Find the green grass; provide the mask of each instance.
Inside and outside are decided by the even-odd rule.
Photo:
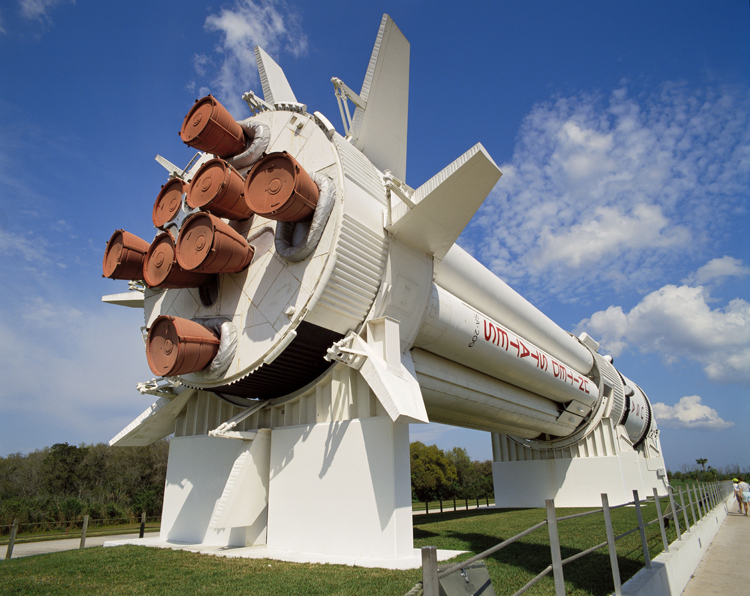
[[[267,560],[229,559],[185,552],[125,546],[114,548],[95,548],[16,559],[0,562],[0,594],[109,594],[209,594],[246,593],[257,595],[295,594],[300,596],[366,594],[401,596],[421,578],[421,570],[395,571],[331,565],[294,564]],[[481,509],[414,517],[414,547],[430,545],[440,548],[480,552],[544,519],[546,513],[542,509],[496,510]],[[548,532],[546,526],[485,560],[497,596],[512,594],[550,563]],[[564,567],[566,586],[570,596],[603,596],[611,594],[613,587],[607,552],[604,548]],[[563,559],[606,540],[602,514],[559,522]],[[635,533],[618,542],[618,558],[623,582],[643,566],[639,534]],[[621,508],[612,512],[615,535],[620,534],[636,526],[635,508]],[[655,557],[662,548],[658,523],[648,528],[651,556]],[[533,595],[554,595],[554,584],[550,575],[528,591]],[[656,517],[655,506],[651,503],[643,508],[646,522]],[[583,510],[579,509],[557,509],[558,517]],[[674,530],[670,528],[669,539],[674,540]]]

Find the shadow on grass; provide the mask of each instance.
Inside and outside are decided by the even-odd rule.
[[[504,513],[509,513],[519,511],[528,511],[532,508],[509,508],[503,509],[487,508],[481,509],[460,510],[452,511],[444,510],[443,514],[439,512],[418,515],[413,517],[413,526],[418,526],[445,521],[478,517],[489,515],[496,515]]]
[[[551,556],[548,544],[542,543],[538,544],[527,542],[522,539],[489,556],[486,560],[494,585],[508,587],[512,593],[521,588],[523,584],[551,564]],[[564,566],[563,573],[569,592],[575,589],[594,596],[607,596],[613,592],[614,588],[609,556],[606,546]],[[475,533],[467,533],[448,531],[441,536],[464,542],[473,553],[479,553],[501,542],[507,538]],[[642,568],[642,563],[618,555],[619,572],[623,582]],[[563,560],[585,550],[561,546],[561,555]],[[507,568],[523,569],[529,574],[526,579],[516,579],[520,576]],[[508,576],[515,578],[519,585],[508,585]],[[545,540],[547,536],[546,527],[538,530]],[[422,531],[430,537],[434,537],[438,534]],[[547,576],[552,582],[552,572]]]

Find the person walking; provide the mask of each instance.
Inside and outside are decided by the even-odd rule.
[[[742,513],[743,508],[742,503],[742,497],[741,492],[738,487],[739,483],[739,478],[733,478],[733,489],[738,505],[738,513]]]
[[[748,517],[748,510],[750,502],[750,484],[744,481],[742,477],[739,478],[738,488],[741,493],[742,499],[742,503],[744,510],[744,515]]]

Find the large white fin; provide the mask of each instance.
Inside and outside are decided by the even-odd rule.
[[[364,109],[358,107],[354,114],[351,133],[355,146],[361,150],[379,170],[389,169],[398,179],[405,180],[407,139],[410,44],[389,16],[385,14],[382,20],[360,95],[366,104]]]
[[[254,49],[265,100],[267,102],[272,104],[277,103],[297,103],[296,98],[290,86],[282,69],[259,45]]]
[[[500,170],[480,143],[472,148],[420,187],[408,199],[414,206],[394,199],[392,194],[391,222],[385,227],[399,239],[407,244],[434,256],[437,260],[441,260],[457,239],[501,176]]]

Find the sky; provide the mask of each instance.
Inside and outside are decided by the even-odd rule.
[[[135,383],[151,379],[141,340],[142,311],[103,304],[100,296],[126,291],[126,282],[101,279],[104,244],[119,227],[150,241],[154,234],[149,212],[167,173],[154,159],[157,153],[182,166],[195,154],[178,139],[179,128],[193,101],[211,91],[239,120],[250,115],[240,96],[249,89],[263,95],[252,50],[258,43],[282,66],[298,100],[321,112],[343,132],[330,78],[336,75],[357,91],[361,86],[382,14],[389,13],[411,44],[407,184],[417,187],[480,141],[504,174],[458,242],[567,331],[594,336],[621,372],[642,386],[653,404],[669,469],[693,468],[698,457],[715,467],[750,466],[750,131],[750,21],[747,1],[534,1],[454,3],[407,0],[364,3],[242,0],[211,4],[191,0],[117,3],[58,0],[8,0],[0,8],[0,208],[0,454],[25,453],[60,442],[106,442],[153,402],[136,391]],[[475,460],[492,458],[489,434],[432,424],[411,427],[411,438],[444,448],[465,447]]]

